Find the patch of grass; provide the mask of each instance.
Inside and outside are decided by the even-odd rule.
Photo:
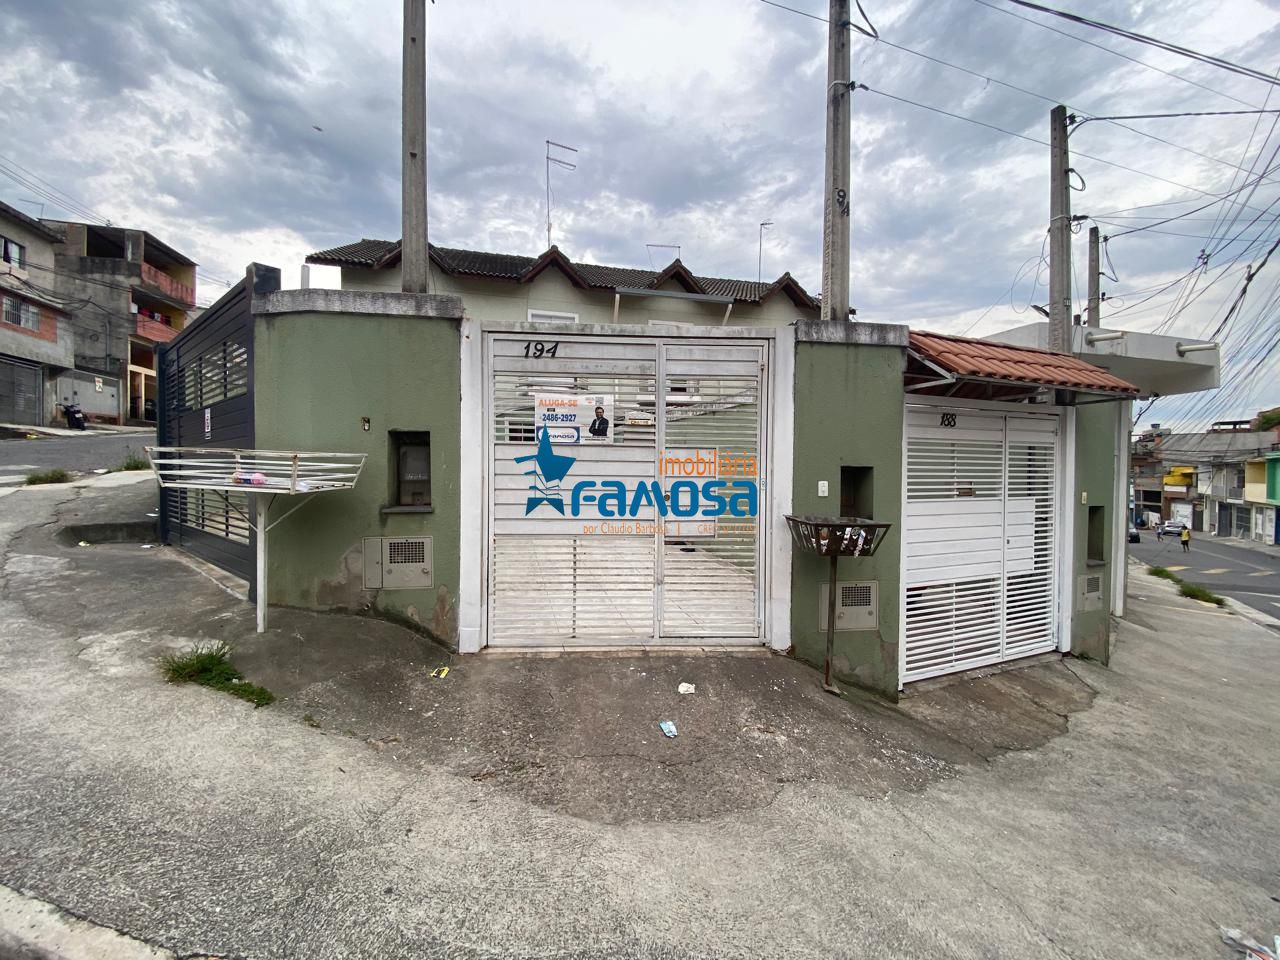
[[[1203,602],[1212,603],[1220,607],[1225,605],[1225,599],[1200,585],[1183,581],[1180,585],[1180,595]]]
[[[111,468],[110,472],[136,471],[151,470],[151,464],[147,458],[136,453],[130,448],[126,448],[126,456],[123,462],[117,467]]]
[[[274,702],[275,697],[269,690],[244,680],[243,675],[230,662],[231,647],[225,643],[219,642],[208,644],[198,644],[184,653],[166,655],[160,659],[160,669],[169,683],[194,683],[225,692],[261,707]]]
[[[28,475],[25,482],[28,485],[48,484],[69,482],[71,478],[70,474],[63,468],[53,468],[48,470],[36,472]]]
[[[1214,604],[1220,607],[1225,606],[1226,600],[1201,585],[1184,581],[1174,573],[1163,567],[1154,566],[1147,569],[1150,575],[1167,580],[1179,586],[1179,591],[1182,596],[1200,601]]]

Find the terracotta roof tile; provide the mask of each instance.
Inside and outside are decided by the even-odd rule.
[[[1071,355],[1025,347],[923,332],[911,331],[910,347],[927,360],[956,375],[1088,391],[1138,395],[1138,388],[1105,370]]]

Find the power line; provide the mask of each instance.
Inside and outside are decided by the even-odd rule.
[[[1181,112],[1110,116],[1090,116],[1080,122],[1097,121],[1134,120],[1139,119],[1163,119],[1210,116],[1230,116],[1245,115],[1249,116],[1280,113],[1278,109],[1253,109],[1249,110],[1213,111]]]
[[[975,2],[1008,16],[1013,17],[1074,40],[1104,51],[1112,55],[1206,91],[1249,107],[1256,107],[1256,105],[1175,73],[1168,71],[1095,42],[1064,31],[1042,22],[1001,7],[986,0],[975,0]]]
[[[1280,84],[1279,80],[1252,68],[1243,66],[1213,55],[1206,54],[1144,34],[1111,25],[1075,14],[1040,5],[1029,0],[1008,0],[1020,6],[1106,32],[1172,53],[1243,76],[1270,84]]]
[[[1051,146],[1048,142],[969,117],[955,113],[869,87],[862,83],[855,83],[856,88],[871,93],[993,130],[1032,143],[1046,147]],[[1215,194],[1133,167],[1093,155],[1072,151],[1072,157],[1089,160],[1162,182],[1186,190],[1214,198],[1216,203],[1222,201],[1226,196]]]
[[[22,173],[18,174],[0,165],[0,173],[39,195],[54,205],[75,215],[107,225],[111,222],[80,201],[55,186],[10,158],[0,155],[0,162]]]
[[[898,44],[878,36],[872,38],[877,43],[982,80],[987,83],[992,83],[1051,104],[1063,103],[1075,112],[1086,115],[1087,119],[1103,120],[1114,126],[1150,140],[1210,161],[1237,169],[1244,169],[1227,160],[1185,146],[1120,122],[1123,117],[1108,117],[1092,116],[1093,112],[1064,102],[1063,98],[1048,96],[914,49]],[[768,5],[824,23],[828,22],[827,18],[807,12],[769,0],[759,0]],[[1190,116],[1194,114],[1161,114],[1145,116]],[[1254,111],[1237,111],[1241,113],[1251,113]]]

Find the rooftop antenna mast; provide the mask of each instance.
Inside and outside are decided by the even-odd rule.
[[[672,249],[676,251],[676,259],[680,259],[681,255],[681,246],[677,244],[646,243],[646,249],[648,253],[650,262],[652,268],[656,269],[653,264],[652,253],[653,249]]]
[[[759,223],[758,250],[758,272],[757,281],[762,283],[762,262],[763,240],[763,232],[768,228],[774,225],[773,220],[766,220]]]
[[[553,165],[569,170],[576,170],[576,163],[556,157],[552,155],[552,148],[578,153],[578,149],[573,147],[548,140],[545,140],[546,148],[546,172],[545,176],[546,190],[546,223],[547,245],[548,249],[552,246],[551,235],[552,227],[550,170]]]

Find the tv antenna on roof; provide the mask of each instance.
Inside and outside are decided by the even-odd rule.
[[[677,244],[646,243],[646,248],[652,269],[656,269],[653,263],[653,258],[652,253],[654,249],[672,249],[676,251],[676,259],[680,259],[681,253],[681,246]]]
[[[547,247],[551,248],[551,229],[552,231],[550,168],[554,165],[567,170],[576,170],[576,163],[556,157],[552,155],[552,148],[578,153],[578,149],[573,147],[548,140],[545,140],[546,148],[546,172],[545,176],[546,188],[546,223]]]

